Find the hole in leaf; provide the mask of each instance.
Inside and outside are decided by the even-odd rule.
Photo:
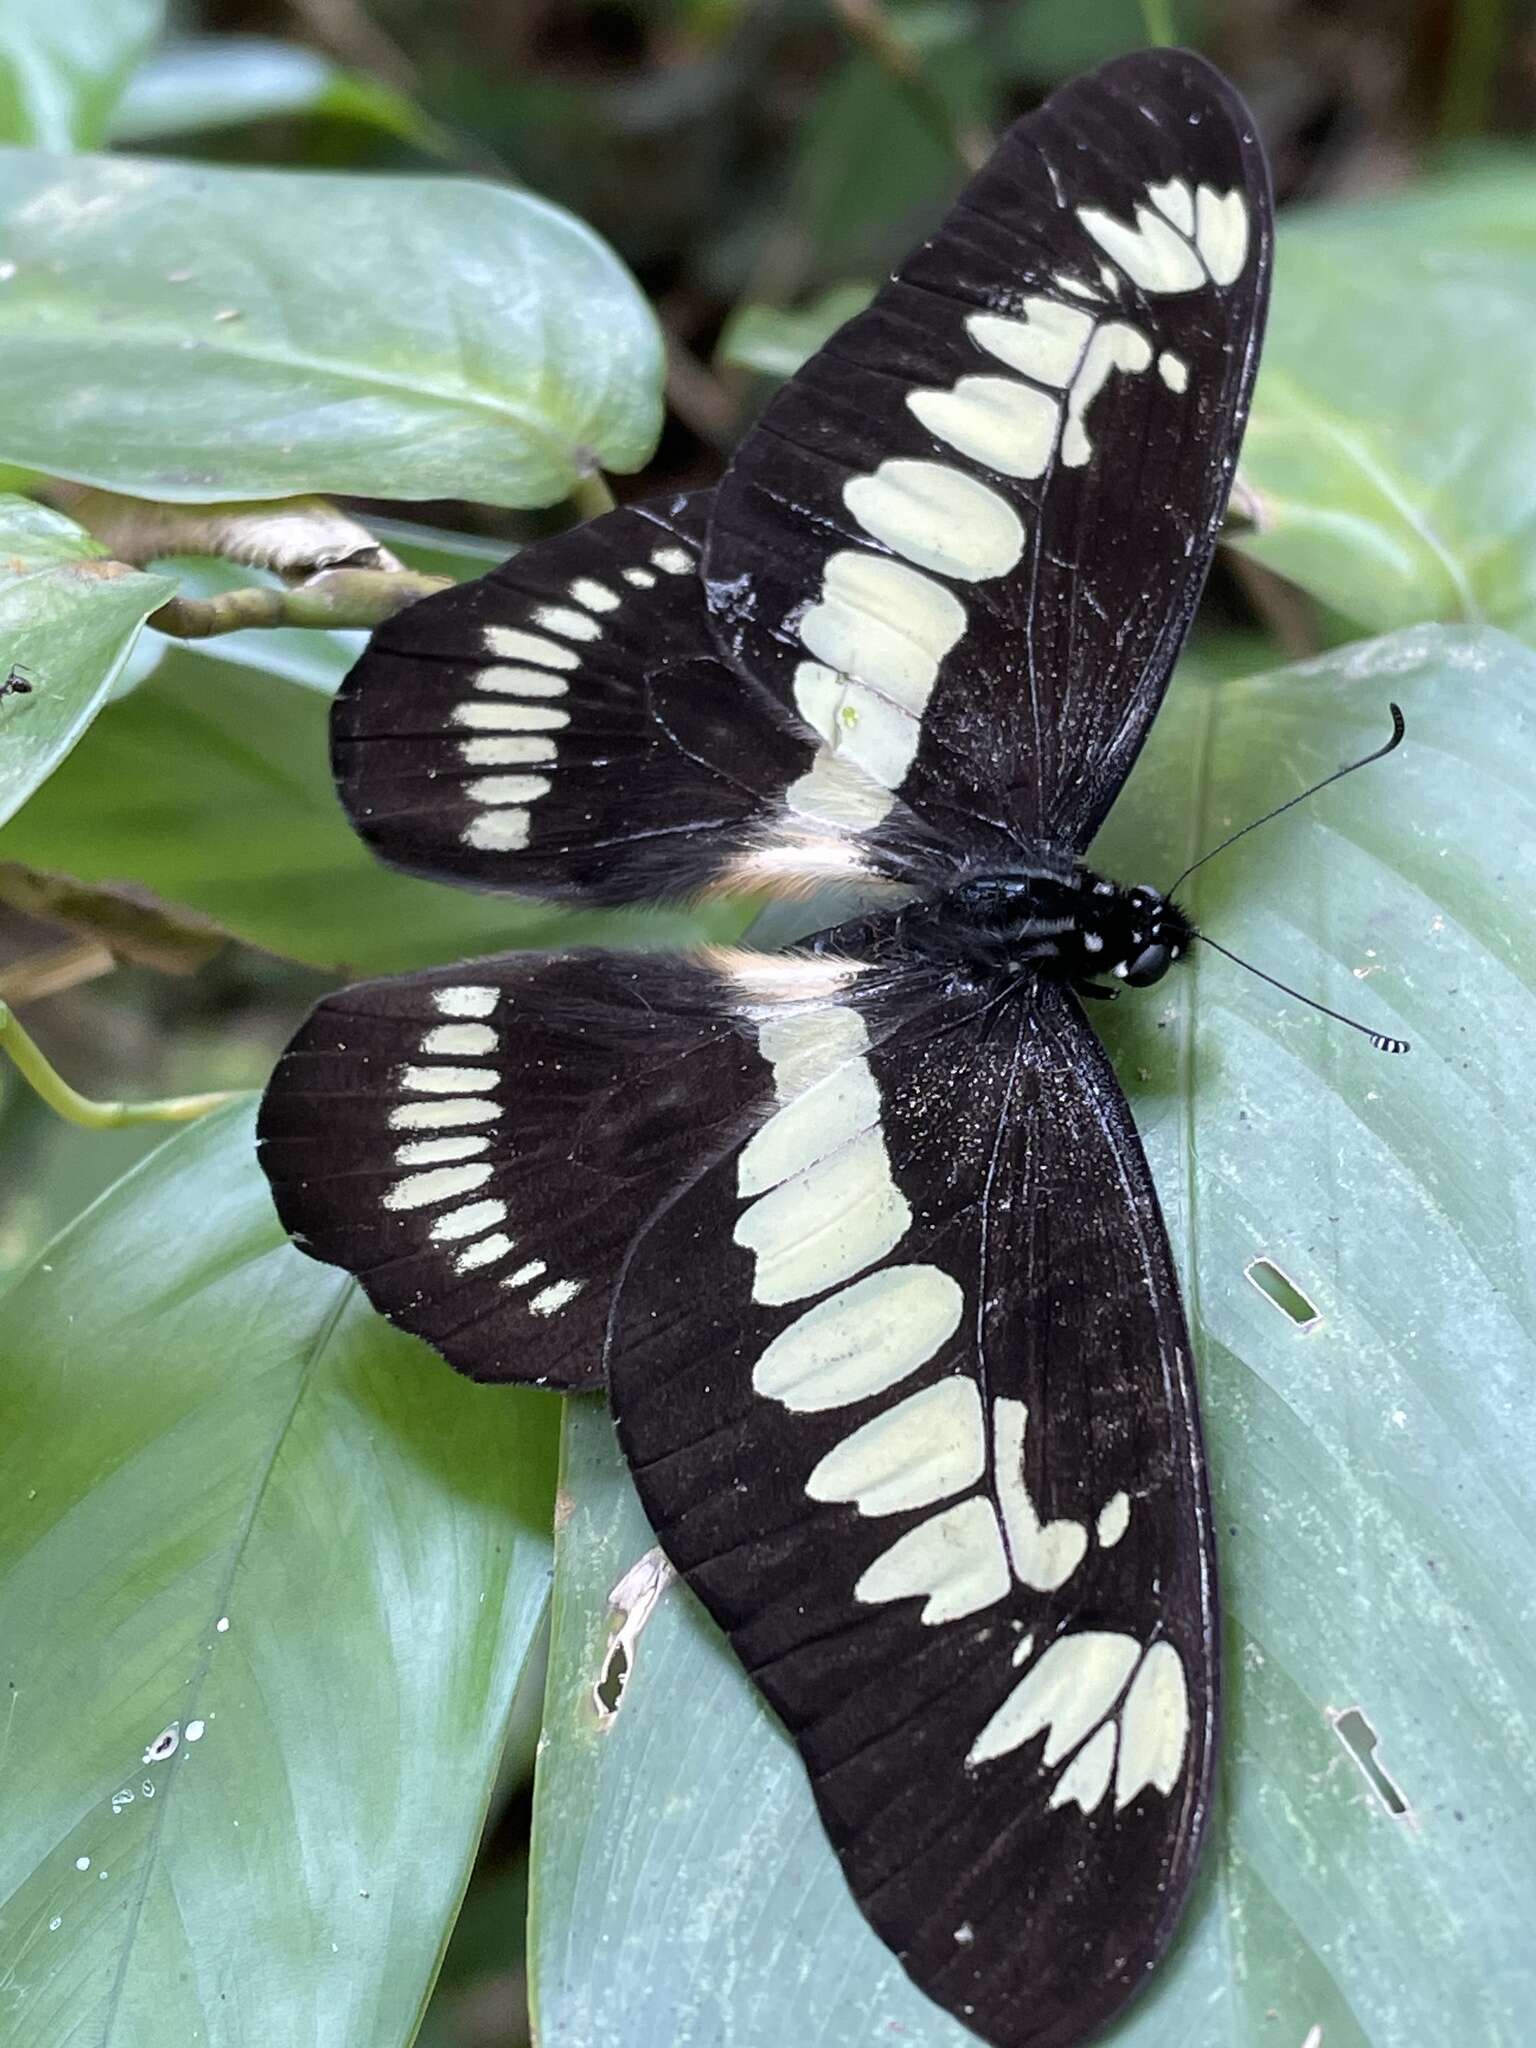
[[[1272,1260],[1257,1256],[1244,1267],[1245,1275],[1261,1294],[1283,1312],[1299,1329],[1311,1329],[1322,1321],[1321,1311]]]
[[[1365,1714],[1356,1706],[1328,1715],[1336,1734],[1365,1777],[1385,1810],[1396,1819],[1410,1814],[1409,1803],[1377,1757],[1378,1735]]]
[[[600,1675],[594,1688],[594,1696],[601,1718],[611,1718],[617,1714],[627,1680],[630,1660],[626,1646],[621,1639],[615,1639],[611,1645]]]

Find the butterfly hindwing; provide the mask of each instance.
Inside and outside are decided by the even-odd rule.
[[[1057,987],[1008,1012],[921,977],[858,973],[816,1006],[757,1005],[754,1030],[776,1105],[743,1149],[702,1175],[665,1210],[632,1252],[610,1335],[608,1381],[623,1444],[661,1544],[730,1635],[739,1657],[800,1746],[829,1835],[863,1910],[926,1992],[1001,2048],[1041,2048],[1082,2039],[1131,1996],[1169,1937],[1193,1871],[1208,1804],[1216,1703],[1214,1563],[1186,1334],[1157,1204],[1124,1099],[1073,998]]]
[[[577,952],[568,956],[509,955],[345,989],[321,1003],[286,1051],[265,1092],[258,1129],[260,1152],[284,1224],[307,1253],[355,1273],[376,1306],[473,1377],[581,1389],[602,1385],[602,1347],[616,1279],[630,1241],[675,1187],[741,1137],[764,1093],[759,1064],[720,998],[722,971],[701,961]]]
[[[1271,234],[1267,173],[1248,113],[1216,72],[1187,51],[1132,55],[1068,87],[1011,129],[936,233],[772,401],[716,489],[704,569],[721,644],[746,674],[773,681],[823,740],[816,774],[790,794],[791,810],[833,762],[860,766],[876,786],[900,795],[956,852],[997,859],[1033,835],[1085,848],[1140,747],[1200,592],[1229,490],[1258,352],[1268,282]]]

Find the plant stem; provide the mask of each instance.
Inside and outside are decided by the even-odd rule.
[[[24,1078],[47,1105],[70,1122],[89,1128],[104,1129],[144,1123],[192,1121],[237,1098],[233,1092],[217,1092],[141,1102],[98,1102],[81,1095],[61,1078],[6,1005],[0,1002],[0,1044]]]
[[[198,639],[250,628],[297,627],[371,629],[419,599],[450,586],[454,579],[409,572],[342,568],[323,572],[292,588],[245,587],[207,598],[175,597],[150,615],[149,624],[173,638]]]
[[[1174,45],[1179,40],[1174,23],[1172,9],[1172,0],[1140,0],[1148,42],[1154,45]]]
[[[599,470],[594,470],[577,480],[571,492],[571,499],[583,521],[597,517],[615,509],[616,501],[606,479]]]

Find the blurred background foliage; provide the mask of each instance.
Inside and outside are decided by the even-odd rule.
[[[1331,240],[1326,219],[1291,259],[1321,281],[1312,296],[1277,294],[1277,358],[1262,479],[1279,505],[1308,496],[1307,445],[1285,408],[1284,364],[1305,357],[1366,390],[1397,280],[1426,239],[1507,265],[1536,263],[1536,221],[1506,195],[1536,170],[1536,18],[1515,0],[1176,0],[1167,12],[1125,0],[275,0],[103,6],[72,46],[73,7],[9,0],[0,15],[0,133],[11,143],[284,169],[463,175],[524,188],[569,207],[626,259],[658,315],[665,344],[666,419],[653,455],[616,487],[623,498],[710,482],[763,397],[935,220],[991,134],[1070,74],[1146,41],[1149,14],[1223,65],[1257,112],[1283,208],[1366,207],[1422,192],[1420,209],[1382,211],[1379,234]],[[0,844],[0,988],[58,1067],[89,1095],[133,1096],[257,1086],[309,1002],[357,967],[382,969],[552,931],[468,896],[446,898],[371,869],[332,805],[323,767],[324,696],[360,642],[311,632],[180,646],[148,632],[115,687],[133,695],[26,812],[27,827]],[[535,1706],[525,1707],[508,1749],[480,1862],[420,2038],[432,2048],[516,2048],[528,2039],[521,1946]],[[1329,586],[1329,532],[1283,519],[1217,568],[1205,630],[1252,634],[1250,667],[1418,617],[1426,573],[1398,574],[1384,548],[1377,580]],[[68,1128],[0,1066],[0,1284],[163,1135],[153,1128],[87,1134]],[[411,506],[412,527],[385,526],[382,501],[352,498],[349,508],[417,565],[467,575],[571,514],[434,498]],[[1477,549],[1441,566],[1476,588],[1479,612],[1528,635],[1536,613],[1528,562]],[[1488,368],[1433,324],[1410,343],[1473,379]],[[1498,373],[1530,380],[1529,277]],[[164,790],[147,805],[134,763],[158,763]],[[1381,318],[1351,320],[1351,296]]]

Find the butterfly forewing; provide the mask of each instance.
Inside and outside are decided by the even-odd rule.
[[[753,1027],[775,1105],[745,1148],[696,1180],[637,1242],[614,1314],[608,1376],[622,1441],[661,1543],[718,1620],[803,1751],[826,1826],[861,1906],[922,1987],[989,2041],[1021,2048],[1079,2041],[1132,1994],[1167,1940],[1192,1873],[1208,1801],[1215,1705],[1214,1568],[1187,1343],[1163,1229],[1125,1101],[1073,998],[1054,988],[1020,1011],[910,975],[891,985],[869,972],[814,1008],[757,1005]]]
[[[712,506],[704,569],[722,646],[747,674],[773,680],[822,740],[817,765],[785,797],[791,818],[834,766],[858,765],[892,805],[897,791],[954,850],[999,859],[1034,835],[1084,848],[1126,774],[1156,707],[1203,582],[1228,493],[1257,356],[1268,281],[1271,234],[1266,170],[1246,110],[1210,66],[1185,52],[1132,56],[1068,87],[1011,130],[936,234],[774,400],[735,456]],[[876,798],[864,829],[884,837]]]
[[[381,628],[344,686],[331,721],[333,764],[342,797],[357,828],[383,857],[407,869],[476,884],[606,903],[681,896],[711,883],[811,757],[815,741],[765,693],[729,670],[716,655],[703,606],[698,561],[709,492],[625,509],[524,551],[490,575],[421,601]]]

